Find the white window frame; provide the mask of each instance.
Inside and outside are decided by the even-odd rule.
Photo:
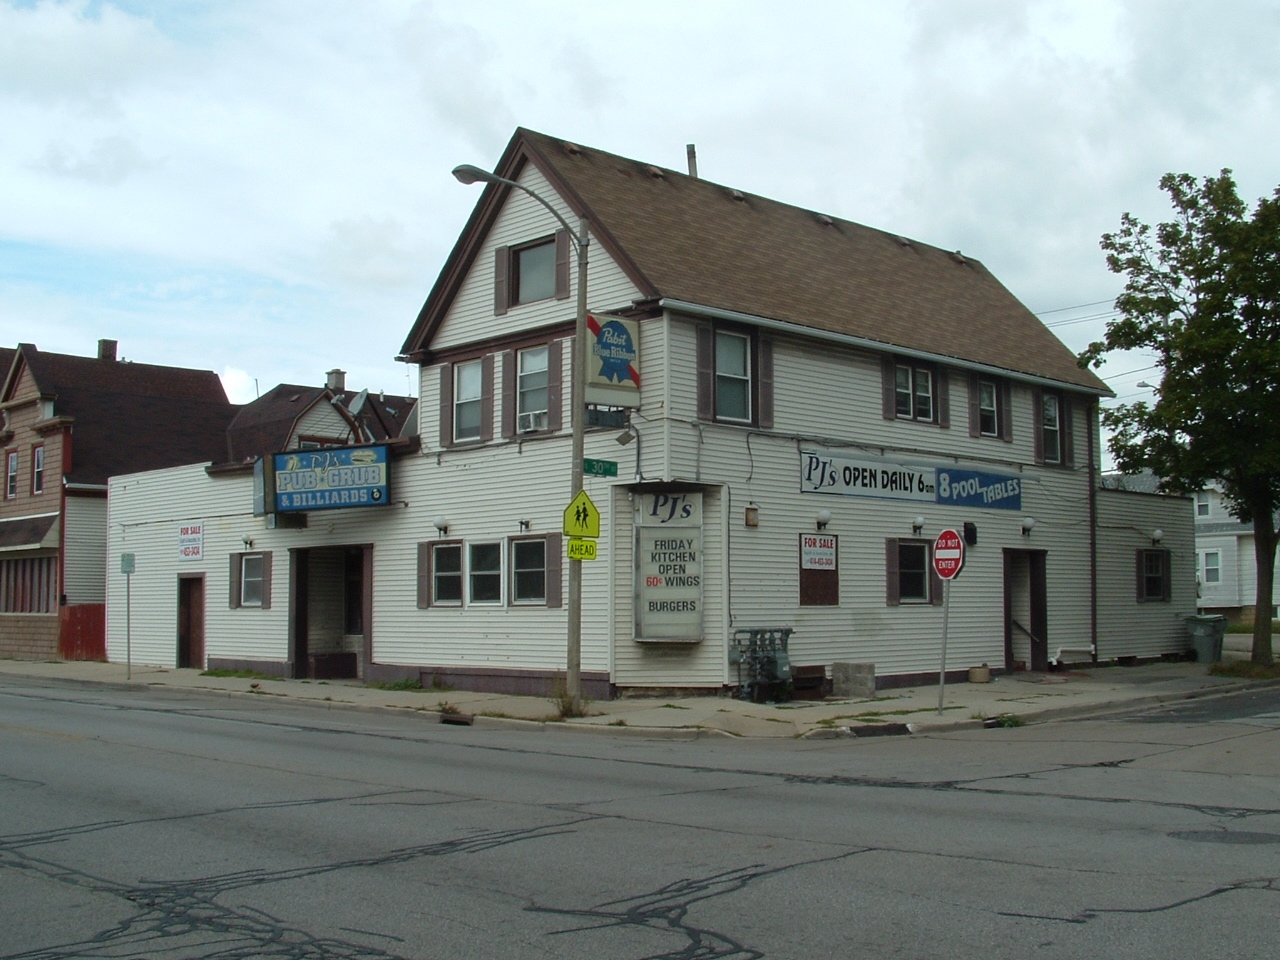
[[[547,602],[547,577],[548,543],[546,537],[524,537],[511,539],[511,550],[510,593],[513,605],[532,605],[545,606]],[[540,572],[542,580],[542,589],[539,595],[522,595],[520,587],[520,574]],[[541,563],[539,567],[521,567],[519,555],[522,547],[535,544],[542,545]]]
[[[922,422],[935,422],[937,408],[934,389],[935,375],[933,369],[905,364],[896,364],[894,372],[895,404],[895,413],[898,419],[912,420]]]
[[[547,344],[517,351],[517,433],[537,432],[547,429],[549,414],[549,366],[550,352]],[[541,369],[527,367],[530,361],[536,362],[540,355],[542,363]]]
[[[486,540],[467,543],[465,553],[465,567],[467,606],[501,606],[504,601],[504,563],[503,559],[504,545],[501,540]],[[476,580],[479,576],[493,580],[497,587],[496,596],[476,599]],[[477,570],[476,553],[480,549],[492,550],[496,558],[496,567]]]
[[[735,423],[751,423],[753,415],[753,385],[752,380],[753,358],[753,339],[750,335],[726,330],[715,330],[714,368],[715,396],[714,405],[715,419]],[[741,341],[743,345],[742,356],[744,369],[727,369],[728,353],[722,346],[731,339]],[[725,406],[725,396],[730,386],[736,392],[742,390],[745,410],[726,411]]]
[[[1221,550],[1207,550],[1202,552],[1201,557],[1202,583],[1206,584],[1221,584]],[[1214,562],[1210,565],[1211,556]]]
[[[1057,465],[1063,463],[1062,401],[1056,393],[1046,393],[1041,394],[1041,408],[1038,412],[1038,428],[1041,433],[1041,447],[1043,463]],[[1052,417],[1048,416],[1052,410]]]
[[[9,450],[7,456],[5,499],[16,499],[18,492],[19,452],[15,450]]]
[[[37,495],[43,493],[44,489],[45,463],[45,446],[41,444],[33,447],[32,488],[32,494]]]
[[[999,394],[999,386],[996,381],[978,378],[978,389],[979,435],[986,437],[1001,437]],[[987,417],[990,421],[991,428],[987,429],[985,425]]]
[[[1195,494],[1195,502],[1196,518],[1210,517],[1211,513],[1211,499],[1208,491],[1200,491]]]
[[[430,585],[432,606],[463,607],[466,579],[464,542],[459,540],[435,543],[431,544],[431,580]],[[457,552],[457,569],[441,572],[439,557],[445,550]],[[450,581],[457,581],[456,597],[442,598],[440,594],[440,580],[447,577]]]
[[[265,553],[246,553],[241,555],[240,562],[240,594],[239,607],[259,608],[263,606],[265,594]],[[249,577],[249,569],[251,561],[256,561],[258,566],[256,577]],[[250,596],[250,584],[256,584],[257,590],[256,599]]]
[[[484,388],[484,359],[474,360],[455,364],[453,368],[453,409],[451,413],[453,420],[453,442],[476,442],[482,440],[484,425],[483,408]],[[462,431],[461,426],[461,415],[464,409],[473,408],[476,412],[474,430]],[[475,371],[474,396],[469,393],[464,395],[462,388],[464,375],[468,375]]]
[[[511,248],[510,258],[511,280],[510,304],[514,306],[554,299],[557,291],[556,284],[557,250],[555,235],[547,238]],[[535,290],[528,296],[524,296],[525,257],[535,253],[544,257],[547,250],[550,255],[545,277],[541,276],[542,268],[535,272],[540,280],[550,281],[547,292],[543,293],[541,287]]]

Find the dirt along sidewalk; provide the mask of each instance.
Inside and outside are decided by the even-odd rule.
[[[866,736],[985,726],[1013,726],[1045,719],[1078,716],[1227,692],[1259,683],[1211,675],[1204,664],[1166,661],[1135,666],[1100,666],[1046,674],[1024,673],[992,678],[991,682],[947,684],[939,713],[937,684],[882,690],[872,699],[753,703],[728,696],[632,697],[587,703],[586,716],[561,719],[557,703],[548,698],[448,690],[375,687],[356,681],[281,680],[259,677],[207,675],[197,670],[91,662],[41,662],[0,660],[0,676],[25,677],[35,681],[187,690],[207,695],[280,697],[321,707],[418,711],[426,722],[533,727],[541,724],[596,733],[688,739],[705,735],[772,738]],[[1242,658],[1245,654],[1228,641],[1226,658]]]

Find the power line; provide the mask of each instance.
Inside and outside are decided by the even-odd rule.
[[[1050,314],[1085,308],[1114,303],[1114,298],[1103,300],[1071,306],[1054,309],[1035,313],[1035,316],[1040,317],[1046,316]]]

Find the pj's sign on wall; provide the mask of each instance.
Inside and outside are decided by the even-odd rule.
[[[801,491],[806,492],[935,503],[956,506],[1011,510],[1021,510],[1021,477],[961,469],[950,466],[924,466],[863,458],[836,451],[801,450]]]

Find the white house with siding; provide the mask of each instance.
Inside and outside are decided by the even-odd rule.
[[[788,626],[792,664],[820,677],[840,662],[872,663],[881,686],[937,678],[945,592],[932,570],[932,541],[947,527],[967,534],[966,566],[950,585],[947,671],[1045,669],[1050,662],[1177,654],[1189,646],[1180,620],[1195,609],[1190,521],[1179,526],[1176,501],[1155,498],[1131,509],[1098,489],[1097,400],[1110,391],[976,260],[888,233],[520,129],[495,170],[546,199],[567,221],[589,220],[590,361],[588,459],[617,464],[617,476],[588,475],[585,488],[601,516],[596,559],[584,563],[582,677],[589,696],[658,689],[720,690],[736,682],[729,649],[736,630]],[[252,478],[191,467],[120,478],[111,486],[111,553],[134,552],[134,655],[174,663],[179,572],[178,536],[186,520],[204,530],[199,569],[206,582],[206,661],[304,676],[319,651],[352,652],[364,678],[414,676],[474,688],[549,691],[565,664],[564,514],[569,503],[575,256],[559,221],[524,191],[487,186],[406,340],[401,358],[420,367],[419,445],[391,451],[388,499],[376,506],[310,512],[304,528],[252,514]],[[342,582],[359,556],[363,616],[358,644],[336,631]],[[119,577],[109,595],[113,660],[122,650]]]

